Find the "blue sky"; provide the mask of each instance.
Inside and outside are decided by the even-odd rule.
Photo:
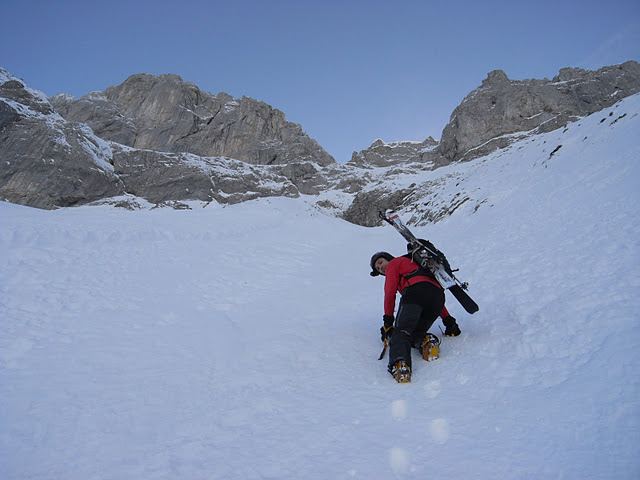
[[[640,0],[433,1],[315,0],[143,1],[25,1],[3,1],[0,19],[0,66],[46,94],[69,93],[77,97],[118,84],[134,73],[175,73],[207,92],[253,97],[285,112],[287,119],[298,124],[340,162],[348,161],[353,151],[364,149],[379,137],[385,141],[439,139],[453,109],[495,69],[504,70],[511,79],[552,78],[564,66],[592,69],[640,58]]]

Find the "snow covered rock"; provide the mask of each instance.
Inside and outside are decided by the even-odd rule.
[[[120,85],[76,99],[65,94],[49,98],[0,69],[0,199],[41,208],[66,207],[127,194],[153,204],[180,204],[191,201],[231,204],[263,197],[310,195],[321,210],[360,225],[378,225],[377,210],[390,208],[400,210],[417,204],[414,222],[436,222],[460,208],[477,207],[484,201],[459,187],[442,195],[440,178],[448,174],[432,175],[435,170],[450,169],[455,163],[506,151],[515,141],[558,129],[640,91],[640,66],[633,61],[592,72],[574,68],[562,69],[554,79],[511,81],[503,71],[496,70],[455,109],[439,143],[431,137],[422,142],[385,142],[377,139],[369,148],[355,154],[348,164],[338,164],[297,125],[286,121],[283,113],[252,98],[235,99],[224,93],[210,94],[175,75],[133,75]]]
[[[472,91],[453,112],[449,123],[443,131],[438,153],[450,161],[471,160],[488,154],[497,149],[505,147],[527,134],[548,132],[565,126],[569,122],[601,110],[614,104],[618,101],[640,91],[640,65],[633,60],[619,65],[607,67],[594,71],[567,68],[561,70],[553,80],[510,80],[504,72],[499,70],[491,72],[478,88]]]
[[[350,163],[361,165],[367,165],[384,166],[395,165],[411,161],[426,162],[434,161],[437,157],[433,155],[434,151],[438,144],[436,140],[429,136],[424,142],[412,142],[408,141],[387,143],[380,139],[378,139],[368,148],[359,152],[354,152],[350,161]]]
[[[516,140],[532,134],[548,132],[565,126],[570,122],[610,106],[622,99],[640,91],[640,65],[633,60],[619,65],[605,67],[597,71],[589,71],[577,68],[563,68],[553,80],[544,79],[510,80],[503,70],[492,71],[477,89],[473,90],[453,112],[439,143],[431,137],[423,142],[399,142],[387,143],[378,139],[368,148],[353,154],[350,163],[359,165],[388,166],[414,162],[435,168],[458,161],[469,161],[510,145]]]
[[[54,108],[42,93],[29,88],[21,81],[0,68],[0,198],[16,203],[46,209],[58,206],[69,206],[88,202],[102,198],[122,194],[123,186],[114,171],[112,163],[112,151],[107,143],[93,134],[90,128],[83,124],[67,122],[55,112]]]

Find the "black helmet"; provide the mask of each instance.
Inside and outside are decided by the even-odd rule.
[[[395,258],[392,255],[387,252],[381,252],[383,251],[375,253],[371,258],[370,265],[370,266],[372,270],[370,273],[371,276],[377,276],[381,274],[376,270],[375,265],[376,261],[380,258],[384,258],[389,261]]]

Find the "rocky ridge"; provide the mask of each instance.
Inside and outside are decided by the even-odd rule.
[[[336,162],[317,142],[304,133],[300,125],[286,121],[284,113],[264,103],[247,97],[237,100],[225,93],[216,95],[201,91],[194,83],[184,82],[178,75],[160,75],[138,74],[130,77],[120,85],[108,88],[103,92],[93,92],[77,100],[68,95],[57,95],[50,100],[53,106],[66,120],[88,124],[100,138],[134,148],[174,153],[189,153],[204,157],[226,157],[257,165],[287,164],[296,161],[311,161],[323,166]]]
[[[430,137],[422,143],[416,142],[399,142],[387,144],[377,139],[369,148],[353,154],[351,163],[384,166],[408,162],[431,163],[435,168],[457,161],[466,161],[483,156],[497,149],[504,148],[524,136],[551,131],[565,126],[570,122],[608,107],[620,100],[640,91],[640,65],[634,61],[592,71],[576,68],[564,68],[551,80],[546,79],[512,80],[501,70],[492,71],[478,88],[469,93],[452,113],[449,122],[443,130],[441,141],[437,142]]]
[[[623,64],[591,71],[575,68],[564,68],[551,80],[510,80],[504,72],[499,70],[490,72],[480,87],[470,93],[452,113],[450,121],[443,131],[438,151],[449,161],[463,161],[483,156],[499,148],[503,148],[526,134],[545,133],[565,126],[570,122],[608,107],[620,100],[640,91],[640,65],[633,60]]]
[[[564,69],[552,80],[510,80],[503,71],[494,71],[455,109],[439,143],[431,137],[423,142],[374,142],[370,148],[355,153],[349,163],[338,164],[296,124],[287,122],[283,113],[247,96],[237,100],[224,93],[212,95],[175,75],[133,75],[120,85],[76,99],[64,94],[49,99],[0,68],[0,199],[40,208],[54,208],[104,201],[136,209],[139,197],[153,204],[186,208],[189,201],[235,203],[268,196],[313,196],[319,208],[360,225],[377,225],[376,211],[381,208],[401,208],[437,189],[437,180],[424,182],[424,174],[458,161],[468,161],[506,147],[523,137],[560,128],[579,118],[612,105],[619,100],[640,91],[640,67],[635,61],[594,71]],[[458,198],[450,198],[450,204],[422,214],[423,220],[436,221],[457,205]]]

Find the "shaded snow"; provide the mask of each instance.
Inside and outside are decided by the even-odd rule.
[[[161,209],[130,212],[103,206],[43,211],[0,202],[0,479],[256,479],[519,478],[609,479],[638,477],[640,470],[640,313],[640,145],[640,95],[559,131],[533,137],[482,159],[422,174],[421,180],[439,180],[437,194],[449,199],[461,191],[471,199],[437,224],[411,227],[418,236],[432,240],[450,259],[481,308],[471,317],[448,295],[448,305],[464,332],[459,338],[443,338],[440,361],[416,362],[413,383],[398,386],[379,362],[383,280],[368,276],[369,255],[382,249],[403,254],[404,242],[390,226],[366,229],[321,214],[301,199],[272,198],[225,207],[215,204],[189,211]],[[417,212],[401,212],[406,221]]]

